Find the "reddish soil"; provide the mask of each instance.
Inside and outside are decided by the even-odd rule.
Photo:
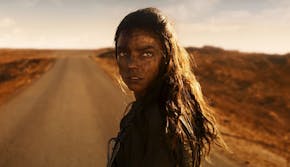
[[[51,55],[54,52],[50,50],[41,50],[19,49],[0,49],[0,104],[7,100],[15,93],[23,87],[29,85],[31,81],[37,78],[42,74],[48,70],[53,64],[55,60]]]

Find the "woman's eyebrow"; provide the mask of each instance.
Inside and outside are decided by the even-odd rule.
[[[138,47],[137,49],[138,51],[142,51],[146,50],[155,49],[155,47],[151,45],[147,45],[147,46]]]
[[[117,46],[117,50],[122,50],[120,51],[126,50],[126,47],[122,46]]]

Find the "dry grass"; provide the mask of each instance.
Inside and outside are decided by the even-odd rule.
[[[22,49],[18,50],[12,49],[1,49],[0,52],[0,104],[9,99],[9,97],[23,87],[28,85],[35,79],[48,70],[53,64],[55,59],[50,55],[54,52],[50,50],[34,50]]]
[[[290,54],[286,55],[272,55],[253,53],[243,53],[236,51],[226,51],[219,48],[207,47],[201,48],[187,48],[188,52],[192,53],[197,65],[192,68],[201,84],[204,93],[208,100],[210,105],[215,108],[218,123],[225,140],[234,154],[228,154],[228,156],[246,166],[253,167],[264,167],[268,166],[281,167],[289,165],[290,155],[290,129],[288,125],[290,118],[290,80],[289,76],[290,72]],[[118,74],[113,54],[113,49],[104,49],[97,53],[95,59],[101,66],[112,78],[116,78]]]
[[[114,83],[118,83],[118,77],[119,75],[116,60],[115,62],[114,52],[115,51],[110,48],[104,48],[106,49],[101,49],[97,51],[96,51],[94,55],[99,55],[97,56],[92,56],[90,57],[100,65],[102,69],[104,69],[107,74],[111,77],[114,82]]]
[[[234,152],[234,158],[243,161],[249,166],[285,166],[290,157],[289,146],[290,129],[287,124],[290,119],[290,94],[290,78],[288,76],[290,72],[290,55],[272,55],[249,53],[242,53],[235,51],[227,51],[216,48],[207,47],[203,48],[187,48],[193,54],[198,65],[194,70],[200,81],[205,94],[217,112],[216,114],[223,132],[225,139]]]

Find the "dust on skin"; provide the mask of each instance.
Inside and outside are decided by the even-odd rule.
[[[150,32],[139,29],[134,29],[136,30],[122,32],[119,37],[117,43],[117,59],[120,73],[124,81],[130,90],[134,91],[135,97],[137,98],[144,95],[146,91],[146,89],[154,80],[158,76],[159,72],[159,67],[163,59],[163,55],[161,42],[157,36]]]

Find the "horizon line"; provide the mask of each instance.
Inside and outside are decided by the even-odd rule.
[[[74,48],[66,47],[61,48],[59,47],[22,47],[0,47],[0,50],[6,50],[4,49],[11,50],[94,50],[110,48],[115,48],[112,46],[102,46],[100,47],[94,47],[96,48],[90,47],[84,47],[80,48],[72,47]],[[199,48],[201,49],[206,47],[210,47],[218,49],[221,49],[225,51],[231,51],[244,53],[253,54],[263,54],[280,55],[286,55],[290,54],[290,51],[284,52],[283,53],[279,52],[271,52],[257,51],[241,50],[237,49],[225,48],[219,46],[211,45],[204,45],[200,46],[182,46],[185,48]]]

